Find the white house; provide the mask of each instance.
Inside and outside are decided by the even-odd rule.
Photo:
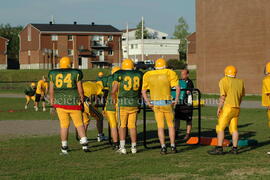
[[[180,40],[178,39],[168,39],[168,34],[163,32],[162,32],[146,27],[146,31],[147,30],[149,34],[151,34],[152,39],[144,39],[143,41],[140,39],[136,39],[135,34],[137,29],[129,29],[128,34],[128,36],[126,31],[123,31],[122,40],[122,46],[123,58],[130,58],[137,62],[142,60],[142,52],[144,55],[144,60],[155,60],[159,58],[163,58],[167,60],[172,59],[179,59],[179,53],[178,49],[179,49]]]

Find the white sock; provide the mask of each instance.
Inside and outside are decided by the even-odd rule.
[[[171,147],[175,147],[175,144],[171,144]]]
[[[120,140],[120,148],[125,148],[125,140]]]
[[[133,148],[137,147],[136,146],[136,143],[132,143],[131,146]]]
[[[62,147],[66,147],[67,145],[67,141],[61,141]]]
[[[166,146],[167,145],[163,144],[162,143],[161,148],[165,148]]]
[[[99,133],[98,135],[99,137],[103,136],[103,133]]]
[[[88,142],[88,141],[87,137],[82,137],[80,140],[80,144],[87,144]]]

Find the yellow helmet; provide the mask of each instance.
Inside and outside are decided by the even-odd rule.
[[[113,74],[119,70],[122,69],[118,66],[114,66],[111,71],[111,74]]]
[[[103,77],[104,75],[104,73],[103,72],[99,72],[98,75],[98,77]]]
[[[63,69],[67,68],[71,68],[71,63],[72,65],[71,59],[68,57],[62,57],[60,60],[60,68]]]
[[[130,59],[124,59],[122,63],[122,69],[125,70],[133,70],[134,68],[134,64],[132,60]]]
[[[31,84],[31,87],[35,87],[36,85],[33,81]]]
[[[167,64],[165,59],[161,58],[160,58],[156,60],[155,63],[155,68],[158,69],[162,69],[166,68]]]
[[[265,67],[265,72],[266,76],[268,74],[270,74],[270,62],[268,62]]]
[[[237,71],[236,67],[231,65],[226,67],[224,73],[225,71],[225,76],[232,77],[236,77]]]

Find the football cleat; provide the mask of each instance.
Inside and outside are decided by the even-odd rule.
[[[97,137],[97,141],[100,142],[107,140],[108,140],[108,136],[107,138],[103,133],[102,135],[98,135]]]
[[[43,108],[43,112],[47,111],[46,110],[46,108]]]
[[[213,149],[208,151],[207,153],[210,155],[224,155],[224,152],[222,147],[216,147]]]
[[[171,153],[176,154],[177,152],[177,150],[175,146],[172,146],[171,149]]]
[[[119,148],[116,152],[120,154],[127,154],[127,152],[125,148]]]
[[[69,150],[68,146],[63,146],[65,147],[61,146],[61,154],[66,155],[67,155]]]
[[[166,147],[162,147],[160,153],[162,155],[166,155],[167,153],[167,148]]]
[[[267,155],[270,155],[270,152],[267,152]]]
[[[238,149],[233,147],[228,153],[231,154],[236,154],[234,155],[238,154]]]
[[[116,151],[117,149],[118,151],[119,147],[118,143],[114,143],[112,146],[112,149]]]
[[[135,147],[131,148],[131,152],[132,154],[136,154],[137,153],[137,149],[138,148]]]
[[[83,145],[82,148],[83,151],[87,153],[88,152],[90,152],[88,145]]]
[[[24,108],[26,109],[24,110],[28,109],[28,107],[26,104]]]

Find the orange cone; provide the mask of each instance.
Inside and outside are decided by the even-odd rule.
[[[204,145],[217,146],[217,138],[205,137],[201,137],[200,140],[200,144]],[[191,137],[187,142],[187,144],[192,144],[190,145],[198,144],[198,142],[199,138],[197,137]],[[223,145],[224,146],[230,146],[231,142],[229,140],[225,139],[224,138]]]

